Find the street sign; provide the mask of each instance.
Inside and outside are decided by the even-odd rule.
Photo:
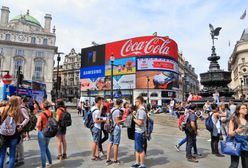
[[[7,85],[11,84],[11,83],[13,79],[11,75],[7,74],[3,76],[2,80],[5,85]]]

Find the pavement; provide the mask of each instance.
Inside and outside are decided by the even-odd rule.
[[[147,167],[150,168],[221,168],[227,168],[230,163],[230,157],[226,156],[223,158],[218,158],[211,154],[210,153],[210,142],[208,142],[209,137],[201,136],[201,131],[199,132],[199,136],[197,139],[197,144],[199,152],[203,154],[203,158],[199,158],[199,163],[188,163],[185,157],[185,145],[181,146],[182,151],[177,152],[174,147],[180,139],[184,138],[184,133],[179,131],[177,128],[161,125],[157,122],[156,122],[152,136],[152,140],[148,142],[148,152],[145,161]],[[122,129],[122,137],[119,152],[119,159],[122,163],[118,165],[105,166],[106,156],[100,161],[91,161],[91,135],[89,130],[83,126],[82,117],[78,116],[75,110],[71,110],[73,125],[68,128],[66,137],[68,145],[68,159],[62,161],[56,160],[57,152],[55,138],[52,138],[49,145],[50,150],[52,154],[53,164],[52,168],[99,168],[106,167],[113,168],[118,167],[123,168],[127,168],[135,162],[134,149],[134,141],[127,139],[127,133],[125,128]],[[35,168],[41,164],[40,159],[39,148],[37,138],[37,132],[33,131],[31,134],[31,141],[24,141],[25,159],[25,165],[21,166],[21,168]],[[106,142],[104,145],[104,149],[106,149]]]

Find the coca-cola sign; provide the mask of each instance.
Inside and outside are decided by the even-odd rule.
[[[106,54],[105,56],[106,60],[109,60],[111,55],[114,54],[115,58],[121,58],[137,56],[155,56],[153,55],[161,56],[167,56],[172,58],[177,61],[178,59],[178,50],[176,42],[166,37],[154,36],[147,36],[143,37],[139,37],[115,42],[106,44]]]

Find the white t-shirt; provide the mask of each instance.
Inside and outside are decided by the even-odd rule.
[[[101,129],[101,123],[97,123],[95,122],[97,118],[101,118],[101,113],[99,109],[97,108],[99,107],[93,106],[91,110],[92,113],[93,111],[92,116],[94,123],[94,127],[99,128],[97,129]]]
[[[120,109],[114,107],[114,108],[111,109],[112,117],[114,125],[116,124],[116,118],[119,117],[120,117]]]

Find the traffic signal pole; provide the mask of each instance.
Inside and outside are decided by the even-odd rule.
[[[16,95],[18,95],[19,86],[21,78],[20,80],[20,74],[21,66],[18,67],[17,76],[17,82],[16,91]]]

